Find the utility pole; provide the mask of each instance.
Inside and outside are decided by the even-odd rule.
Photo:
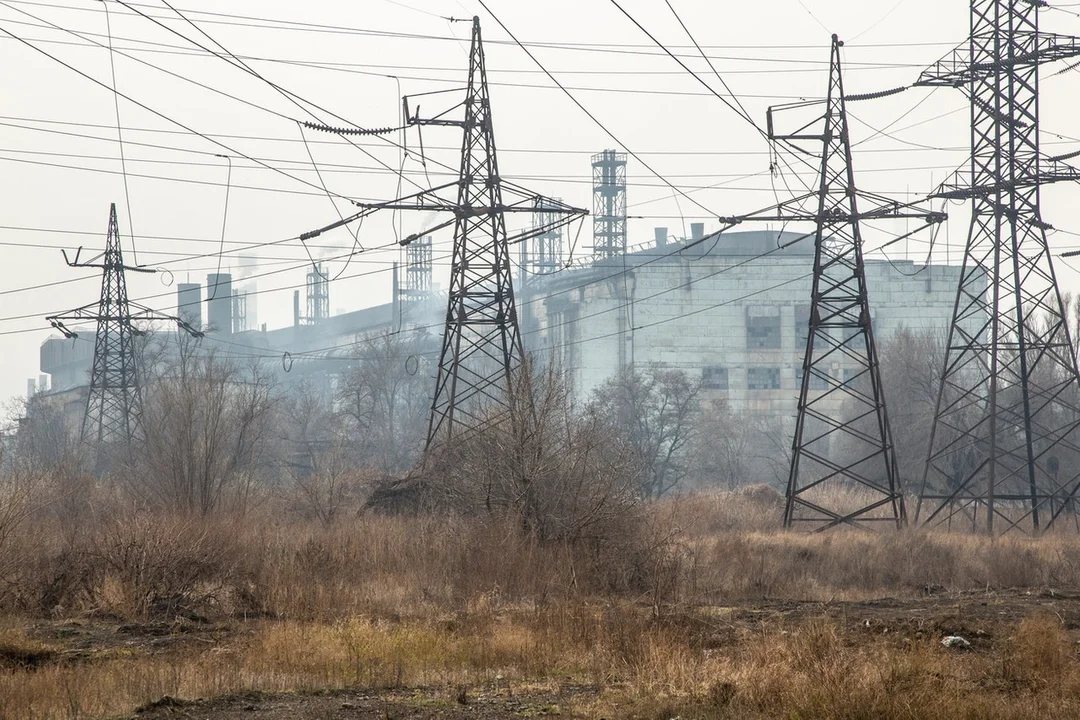
[[[868,220],[918,218],[927,224],[943,222],[945,216],[858,190],[855,183],[840,54],[843,43],[834,35],[832,39],[829,86],[823,113],[791,135],[774,132],[774,115],[780,111],[805,109],[821,103],[811,101],[769,108],[769,139],[798,147],[800,143],[822,143],[818,190],[752,215],[725,219],[730,224],[751,220],[770,222],[811,221],[817,226],[814,232],[787,242],[783,247],[813,236],[815,247],[809,326],[799,385],[799,395],[784,513],[784,527],[803,526],[819,531],[843,524],[855,526],[905,525],[906,513],[883,390],[864,266],[861,222]],[[864,494],[867,500],[850,505],[838,504],[830,489],[852,485]]]
[[[141,439],[141,419],[142,401],[139,369],[136,360],[135,338],[146,333],[133,324],[133,320],[166,320],[176,322],[181,329],[196,337],[201,337],[202,333],[180,318],[160,314],[128,300],[125,271],[153,274],[154,270],[124,264],[115,203],[110,208],[106,245],[103,254],[84,262],[80,261],[81,247],[72,262],[63,250],[65,261],[72,267],[102,269],[101,295],[98,302],[62,314],[47,317],[53,327],[70,339],[76,340],[79,334],[67,328],[63,321],[95,321],[97,326],[90,386],[80,437],[82,442],[94,449],[98,471],[107,468],[111,448],[118,446],[129,452],[133,442]]]
[[[403,98],[404,117],[410,127],[449,127],[464,132],[458,179],[389,202],[356,202],[361,212],[300,236],[304,241],[382,210],[407,210],[448,213],[452,216],[399,241],[404,247],[443,228],[455,228],[446,319],[425,449],[455,440],[510,412],[511,384],[524,356],[515,299],[509,246],[553,232],[587,215],[588,211],[545,197],[503,179],[498,166],[485,61],[479,18],[474,17],[463,115],[460,119],[449,117],[452,109],[427,118],[409,112],[409,96]],[[542,204],[551,224],[534,226],[508,237],[505,216],[510,213],[534,213]],[[309,127],[331,132],[357,134],[384,134],[394,129],[344,130],[308,123]],[[455,200],[440,197],[441,192],[455,192]]]
[[[916,512],[916,523],[952,525],[953,519],[990,534],[1018,529],[1036,533],[1049,529],[1072,502],[1080,485],[1080,407],[1076,358],[1046,238],[1047,225],[1040,212],[1040,185],[1080,178],[1080,173],[1059,159],[1041,155],[1039,144],[1039,66],[1050,61],[1080,56],[1077,38],[1038,32],[1038,10],[1047,4],[1039,0],[971,0],[971,33],[966,47],[956,49],[921,75],[918,86],[959,88],[969,94],[972,119],[970,164],[939,189],[939,197],[971,201],[972,217],[940,381],[928,455]]]

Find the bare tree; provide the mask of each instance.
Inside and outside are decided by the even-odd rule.
[[[326,395],[310,382],[303,381],[289,389],[282,399],[280,417],[282,446],[286,450],[285,467],[294,491],[292,496],[304,514],[313,516],[326,525],[332,524],[349,502],[354,500],[360,488],[350,434],[342,421],[342,414],[335,411]]]
[[[343,375],[336,399],[339,416],[354,437],[355,461],[389,472],[399,472],[407,469],[415,463],[425,439],[425,424],[430,406],[432,385],[425,358],[434,345],[431,336],[410,336],[389,331],[357,342],[354,349],[355,362]]]
[[[882,378],[898,465],[903,485],[908,491],[917,491],[924,471],[928,451],[929,435],[937,400],[941,373],[944,361],[944,343],[940,332],[928,330],[916,331],[903,328],[882,344],[881,356]]]
[[[52,402],[47,396],[36,395],[28,400],[18,399],[8,406],[8,414],[15,424],[12,435],[14,439],[6,458],[10,462],[16,462],[24,466],[50,467],[70,461],[76,452],[79,428],[72,425],[62,408]]]
[[[207,514],[219,509],[230,492],[236,497],[249,491],[259,471],[269,471],[273,465],[273,414],[276,406],[274,374],[257,360],[242,363],[222,355],[214,348],[205,348],[185,336],[175,339],[173,352],[167,353],[145,382],[143,428],[145,439],[138,447],[130,482],[144,499],[187,512]]]
[[[529,359],[514,377],[505,410],[501,410],[481,429],[455,439],[454,444],[436,449],[424,479],[433,504],[465,514],[513,515],[526,533],[543,541],[611,540],[614,536],[627,531],[625,524],[631,522],[641,481],[635,453],[619,437],[613,437],[595,415],[574,415],[565,376],[552,365],[537,370]]]
[[[697,422],[697,429],[691,442],[690,455],[691,477],[701,486],[722,486],[730,489],[755,481],[756,477],[751,461],[753,457],[753,435],[750,420],[741,413],[732,411],[726,400],[716,399],[707,404]]]
[[[686,476],[689,466],[689,444],[695,433],[695,424],[701,412],[698,396],[701,382],[693,382],[685,372],[653,366],[642,372],[630,368],[604,382],[593,393],[586,412],[615,436],[627,439],[645,472],[640,489],[645,496],[657,498],[671,490]]]

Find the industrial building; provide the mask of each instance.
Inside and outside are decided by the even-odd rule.
[[[773,231],[732,231],[706,238],[703,223],[691,223],[690,238],[672,238],[666,228],[656,228],[652,240],[632,246],[627,237],[625,155],[606,150],[592,158],[594,185],[594,252],[568,264],[561,231],[545,232],[518,247],[517,304],[525,348],[562,365],[580,400],[622,368],[657,366],[681,369],[701,381],[706,399],[725,398],[733,410],[789,421],[794,418],[808,327],[814,251],[812,238]],[[207,331],[206,343],[226,355],[258,353],[272,359],[286,383],[306,378],[331,391],[338,375],[347,369],[353,343],[369,335],[420,326],[436,334],[445,309],[432,280],[431,238],[419,238],[407,246],[405,268],[394,267],[393,295],[387,303],[330,316],[331,281],[317,262],[307,273],[305,291],[294,291],[292,325],[274,330],[256,326],[248,316],[258,291],[250,284],[240,292],[231,273],[211,273],[203,286],[188,281],[177,285],[177,310],[186,321]],[[874,333],[881,344],[902,328],[947,330],[960,274],[960,267],[874,259],[865,261]],[[53,401],[74,410],[86,393],[93,341],[50,338],[41,345],[41,372],[50,374]],[[831,370],[840,379],[850,369],[838,365]],[[537,207],[537,226],[544,226],[544,207]]]
[[[797,237],[772,231],[732,232],[697,244],[704,227],[695,223],[692,238],[668,243],[666,230],[658,228],[656,244],[546,276],[532,277],[517,294],[526,348],[556,359],[571,377],[577,394],[583,397],[622,367],[658,365],[682,369],[699,378],[710,395],[727,398],[734,409],[770,414],[793,415],[806,339],[813,258],[813,241],[807,238],[778,251],[776,247]],[[408,326],[409,309],[422,302],[414,291],[399,292],[395,301],[326,318],[326,283],[310,278],[318,295],[305,304],[321,313],[313,317],[302,314],[300,292],[294,296],[294,324],[285,328],[231,333],[223,352],[235,347],[264,350],[268,356],[288,353],[297,359],[284,379],[335,375],[353,342],[367,335]],[[946,330],[959,278],[959,267],[869,260],[866,267],[876,338],[883,342],[902,328]],[[51,375],[51,392],[73,392],[85,387],[93,351],[92,335],[82,342],[50,337],[41,347],[41,372]],[[226,339],[215,328],[234,328],[230,275],[208,277],[206,292],[208,344]],[[184,282],[177,289],[179,311],[193,325],[201,324],[200,285]],[[424,318],[439,316],[433,297],[425,305]]]
[[[536,300],[524,299],[537,324],[525,333],[526,345],[553,355],[572,377],[577,394],[584,396],[623,367],[656,365],[681,369],[700,379],[709,396],[726,398],[734,410],[794,416],[808,332],[814,248],[812,239],[773,231],[731,232],[703,241],[704,226],[694,223],[691,239],[669,243],[666,228],[657,228],[655,245],[556,275],[547,282]],[[866,267],[874,332],[880,344],[901,329],[946,331],[951,315],[961,268],[947,265],[917,265],[910,261],[867,260]],[[847,368],[838,365],[832,369],[839,379]]]

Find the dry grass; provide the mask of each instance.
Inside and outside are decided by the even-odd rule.
[[[635,608],[563,605],[545,613],[509,611],[452,627],[447,620],[394,622],[362,618],[332,623],[258,621],[243,638],[200,652],[191,651],[166,657],[120,652],[88,663],[48,665],[32,671],[10,671],[0,675],[2,718],[72,718],[116,715],[164,696],[195,698],[245,691],[296,691],[348,687],[438,686],[449,695],[458,687],[491,684],[497,676],[512,687],[541,681],[556,684],[569,678],[606,688],[599,696],[572,708],[581,716],[656,717],[667,711],[687,717],[922,718],[1015,718],[1076,717],[1080,711],[1080,665],[1060,620],[1040,615],[1025,620],[993,652],[957,654],[940,647],[935,637],[901,644],[872,640],[833,620],[813,619],[796,626],[762,628],[714,648],[700,647],[710,634],[681,624],[651,622]]]
[[[1080,538],[1065,533],[1035,540],[912,532],[876,535],[845,531],[811,536],[777,531],[776,495],[758,490],[697,496],[656,505],[638,536],[615,545],[596,537],[571,543],[540,543],[511,521],[369,516],[346,517],[332,527],[289,519],[268,506],[264,515],[202,519],[157,517],[110,508],[75,524],[42,515],[6,548],[14,568],[0,584],[0,718],[73,718],[118,715],[165,695],[189,698],[252,690],[291,691],[340,687],[479,686],[501,677],[512,684],[586,682],[603,690],[572,707],[579,715],[616,717],[969,718],[1080,717],[1080,673],[1070,619],[1014,603],[1008,616],[991,607],[971,623],[988,628],[990,640],[969,654],[940,647],[941,628],[930,623],[917,632],[904,623],[904,609],[871,625],[831,610],[834,603],[882,598],[965,598],[963,591],[979,590],[986,599],[1007,588],[1080,591]],[[92,643],[75,654],[66,638],[41,632],[71,617],[89,628],[120,623],[157,623],[181,640],[172,645]],[[820,610],[793,615],[755,614],[762,601],[820,601]]]

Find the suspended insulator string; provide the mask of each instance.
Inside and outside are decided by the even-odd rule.
[[[405,126],[397,127],[370,128],[345,128],[335,127],[310,121],[302,121],[303,126],[315,130],[342,135],[371,136],[385,135],[394,133],[405,129]]]

